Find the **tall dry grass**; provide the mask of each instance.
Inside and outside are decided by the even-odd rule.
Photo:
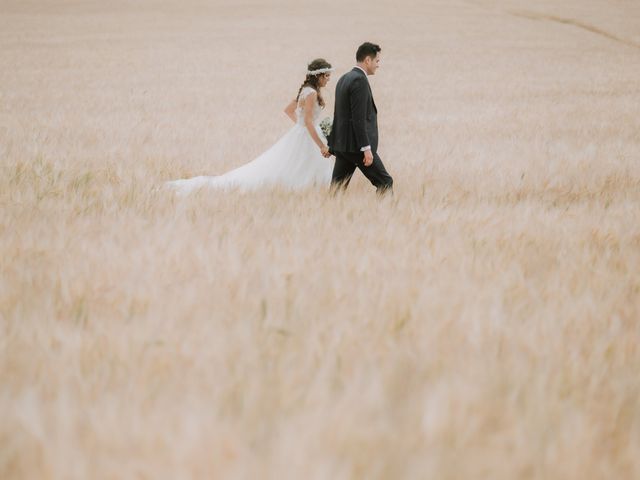
[[[375,2],[363,8],[358,2],[190,2],[3,2],[0,6],[0,321],[0,479],[274,478],[592,479],[640,477],[640,195],[639,42],[640,9],[632,2],[597,1],[539,2]],[[379,41],[384,49],[383,66],[372,83],[380,113],[381,155],[395,179],[396,195],[379,201],[360,175],[345,195],[332,198],[323,191],[261,191],[248,194],[203,192],[181,201],[155,188],[168,179],[224,171],[254,158],[290,127],[281,110],[298,89],[307,60],[324,55],[342,72],[350,68],[354,49],[363,40]]]

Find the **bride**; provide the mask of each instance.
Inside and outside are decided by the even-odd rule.
[[[319,116],[325,105],[321,90],[329,82],[331,73],[334,69],[325,59],[316,59],[309,64],[305,80],[299,90],[297,97],[285,108],[285,112],[295,124],[278,142],[254,160],[222,175],[216,176],[200,176],[166,182],[168,186],[180,194],[187,194],[204,187],[252,189],[264,186],[281,186],[294,189],[302,188],[313,185],[330,186],[333,164],[329,158],[330,154],[319,125]]]

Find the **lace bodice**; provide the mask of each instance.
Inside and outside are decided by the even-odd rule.
[[[304,87],[300,93],[298,100],[298,105],[296,111],[297,124],[304,125],[304,105],[306,97],[311,93],[315,93],[314,89],[310,87]],[[317,102],[314,101],[313,120],[316,125],[320,122],[320,116],[322,109]]]

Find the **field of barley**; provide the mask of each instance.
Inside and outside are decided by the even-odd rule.
[[[634,479],[640,477],[640,6],[635,0],[399,0],[395,1],[193,0],[0,0],[0,479],[441,479]],[[380,154],[394,179],[395,195],[381,199],[358,171],[345,194],[333,197],[317,187],[306,191],[201,192],[181,200],[160,187],[166,180],[227,171],[256,157],[292,127],[282,108],[295,96],[309,61],[323,56],[337,68],[326,92],[330,117],[336,80],[353,66],[355,50],[365,40],[383,47],[381,69],[370,79],[379,112]]]

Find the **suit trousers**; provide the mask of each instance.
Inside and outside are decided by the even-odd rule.
[[[393,180],[387,171],[381,159],[376,152],[373,156],[373,163],[368,167],[364,165],[364,152],[333,152],[336,158],[332,176],[332,188],[346,188],[356,168],[358,168],[365,176],[377,189],[377,193],[382,194],[392,190]]]

